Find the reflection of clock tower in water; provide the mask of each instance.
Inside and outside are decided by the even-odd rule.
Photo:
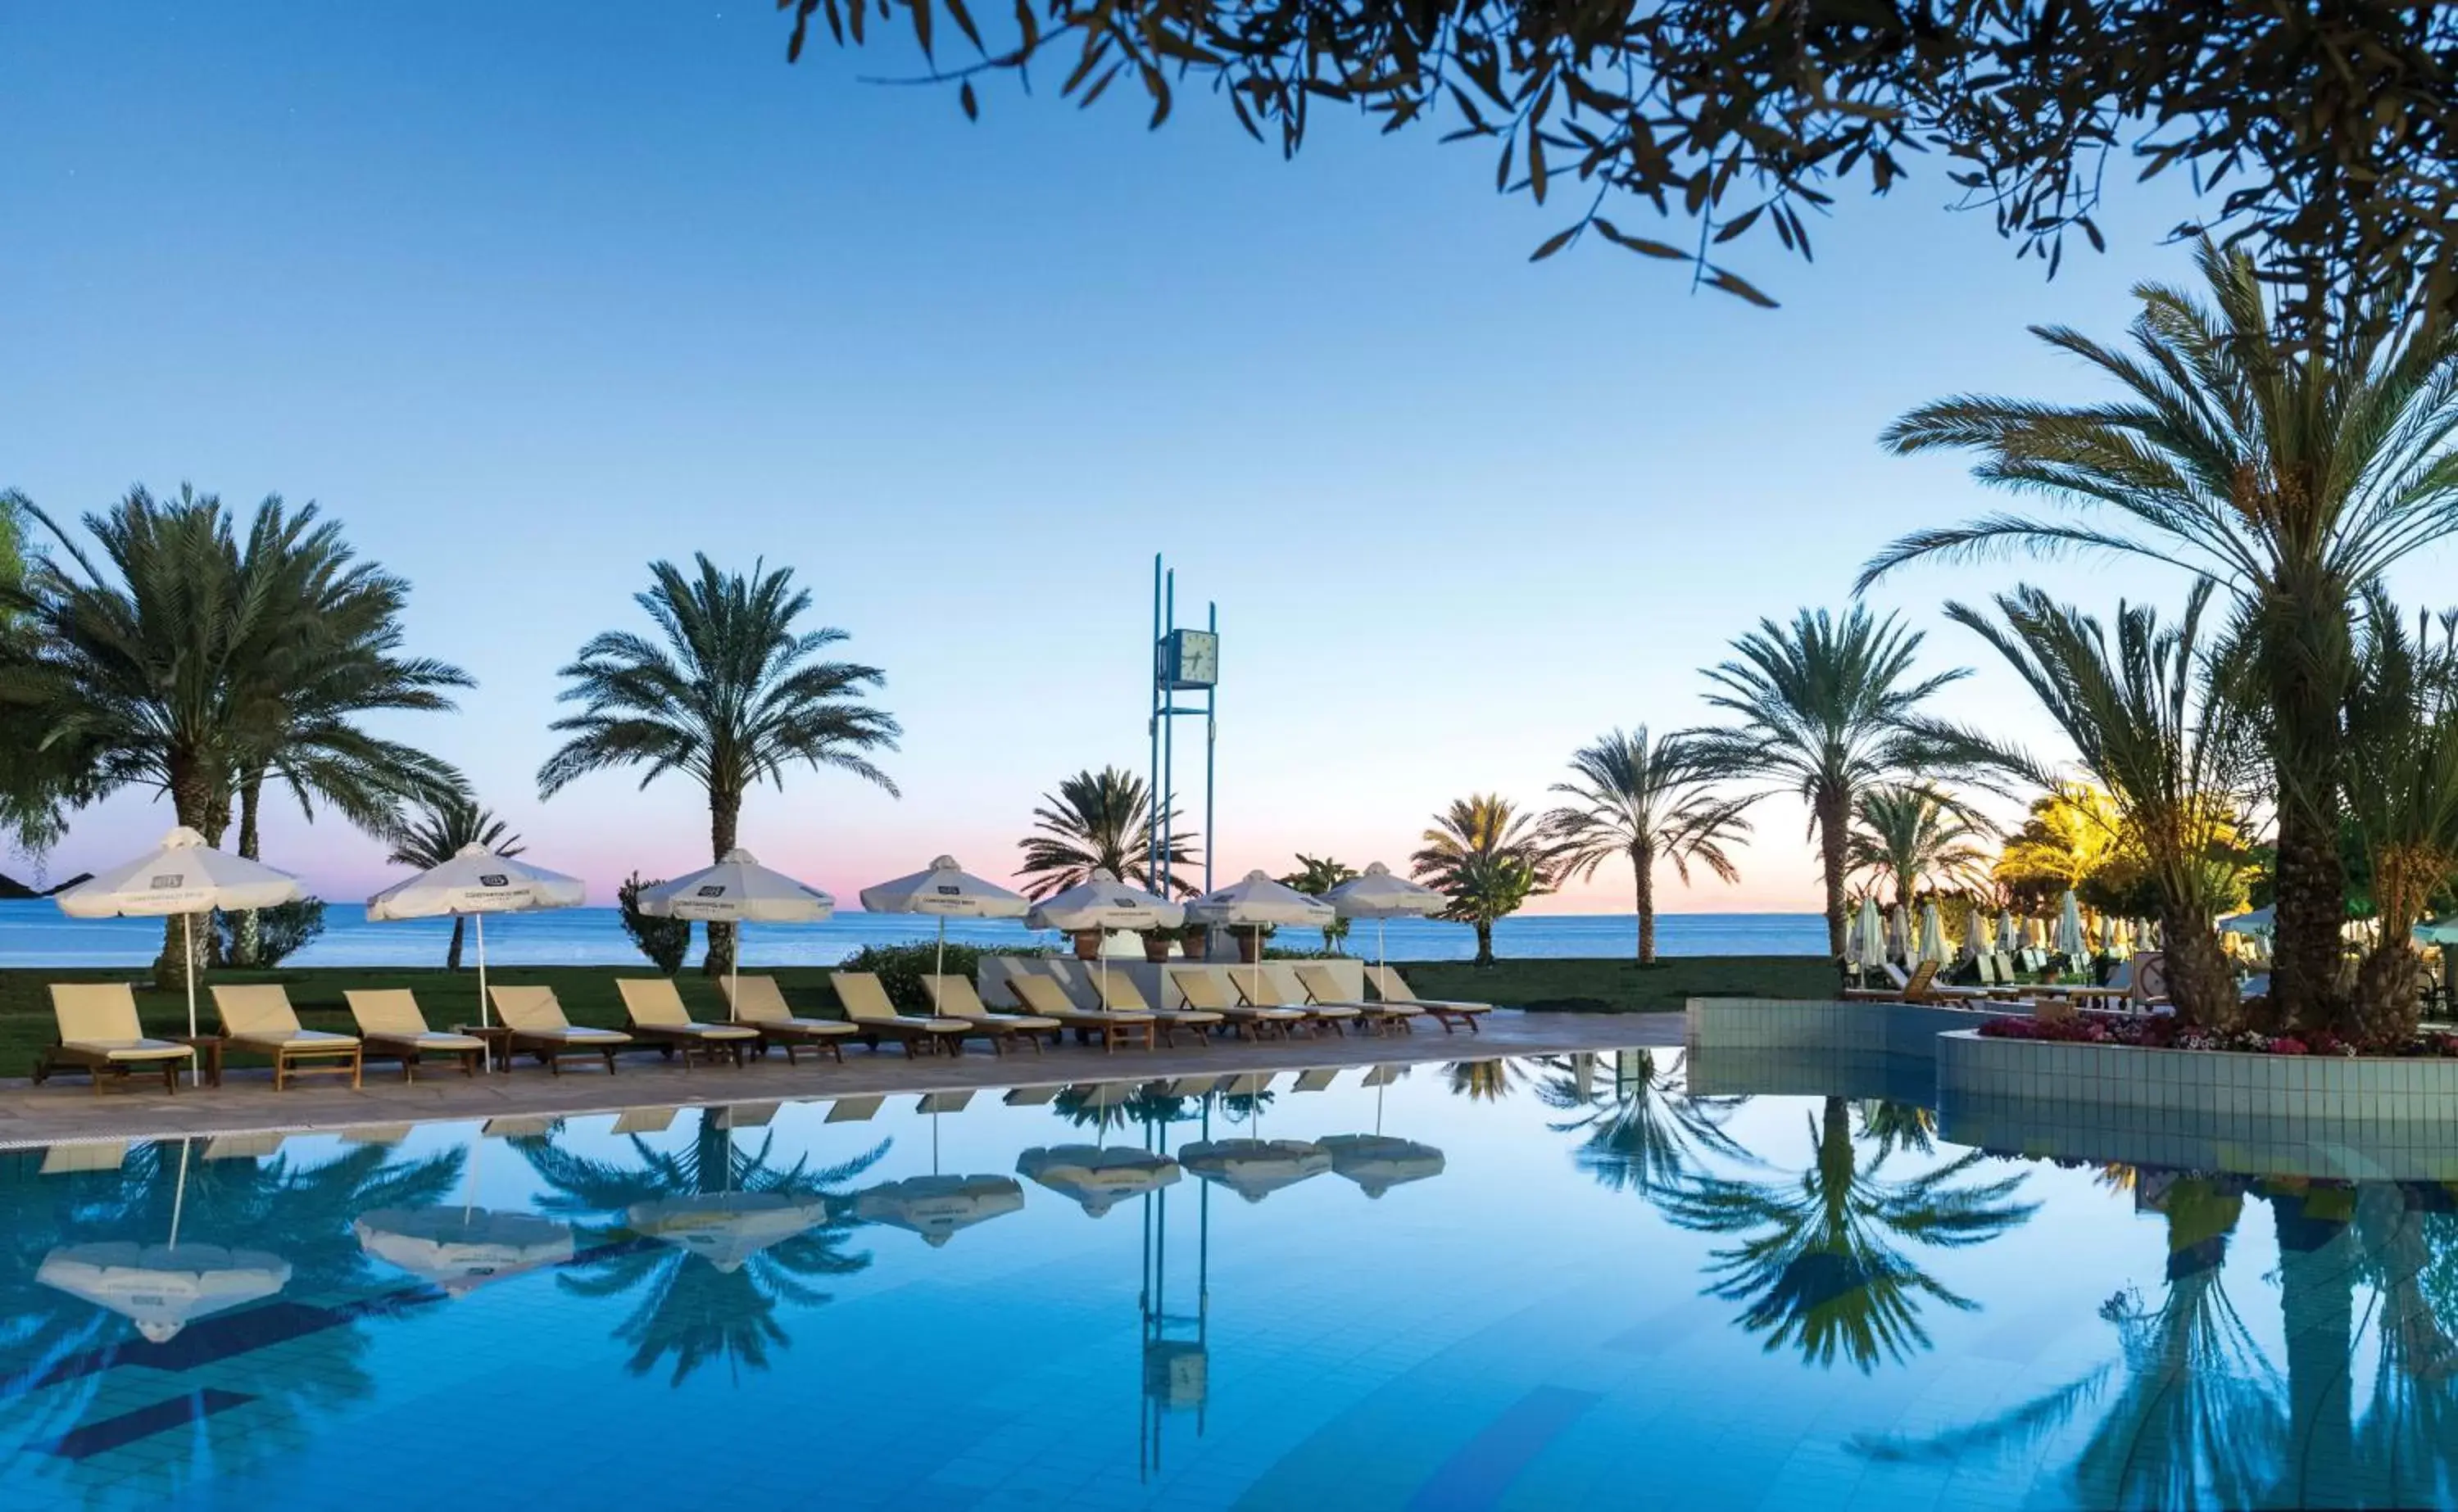
[[[1203,847],[1201,891],[1212,891],[1212,858],[1216,851],[1214,788],[1219,644],[1217,605],[1208,605],[1205,629],[1182,628],[1175,624],[1175,572],[1155,556],[1154,670],[1149,733],[1152,744],[1147,881],[1153,891],[1172,897],[1170,857],[1174,850],[1172,831],[1175,820],[1175,728],[1180,717],[1199,717],[1203,720],[1204,793],[1200,834]]]

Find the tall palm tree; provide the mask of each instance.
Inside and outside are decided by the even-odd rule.
[[[454,794],[429,799],[397,836],[386,861],[423,871],[443,864],[473,842],[504,857],[519,855],[524,847],[519,837],[510,832],[508,824],[466,795]],[[447,970],[461,970],[466,917],[455,915],[448,952]]]
[[[168,797],[177,821],[219,844],[242,787],[270,774],[310,812],[321,801],[373,834],[387,834],[405,798],[449,786],[449,770],[411,747],[369,735],[357,721],[366,712],[450,709],[446,690],[468,684],[467,675],[440,662],[397,656],[406,584],[351,555],[335,524],[269,497],[256,509],[243,543],[219,499],[184,487],[177,499],[157,501],[139,487],[109,511],[83,519],[97,549],[91,554],[48,514],[26,507],[57,545],[7,597],[29,631],[0,669],[0,699],[44,729],[37,746],[67,774],[72,800],[87,803],[127,787],[154,790]],[[179,960],[177,920],[166,925],[165,965]],[[254,844],[252,803],[241,840]]]
[[[1359,876],[1357,871],[1333,858],[1310,856],[1297,852],[1298,869],[1280,878],[1281,882],[1296,891],[1318,897],[1327,894],[1331,889]],[[1325,950],[1337,950],[1349,933],[1351,920],[1337,916],[1323,927]]]
[[[2117,859],[2126,843],[2122,818],[2113,798],[2104,790],[2088,783],[2062,781],[2028,806],[2026,821],[2007,837],[1990,872],[1991,880],[2028,912],[2040,913],[2055,907],[2063,893],[2082,886],[2094,874]]]
[[[1871,787],[1856,796],[1847,853],[1852,869],[1891,889],[1893,905],[1908,908],[1924,890],[1985,889],[1988,881],[1989,857],[1978,842],[1994,833],[1987,818],[1944,792],[1916,782]]]
[[[1548,1106],[1575,1115],[1549,1126],[1552,1131],[1584,1135],[1573,1161],[1602,1186],[1652,1196],[1697,1176],[1707,1154],[1746,1165],[1753,1159],[1722,1126],[1747,1102],[1747,1097],[1690,1095],[1678,1069],[1659,1067],[1653,1049],[1614,1051],[1614,1074],[1600,1098],[1553,1076],[1538,1086],[1538,1095]]]
[[[1865,786],[1937,763],[1942,753],[1916,729],[1922,702],[1968,673],[1960,669],[1916,678],[1912,665],[1924,636],[1857,606],[1841,617],[1802,609],[1788,627],[1768,619],[1732,644],[1736,656],[1708,671],[1710,705],[1739,716],[1739,728],[1698,732],[1702,763],[1720,775],[1762,781],[1801,796],[1810,810],[1810,829],[1820,845],[1830,954],[1844,955],[1848,843],[1853,800]]]
[[[1017,875],[1026,880],[1026,895],[1038,901],[1084,881],[1096,870],[1123,880],[1140,880],[1149,890],[1155,886],[1149,864],[1153,836],[1148,788],[1143,779],[1112,765],[1098,772],[1081,771],[1067,777],[1033,811],[1035,832],[1017,843],[1024,854]],[[1199,890],[1191,874],[1200,860],[1190,844],[1197,837],[1177,829],[1175,809],[1170,816],[1169,882],[1172,893],[1191,896]]]
[[[724,572],[701,553],[694,576],[662,560],[651,565],[652,587],[634,597],[658,636],[611,631],[593,637],[559,673],[570,682],[558,697],[581,709],[551,725],[568,737],[538,770],[541,797],[549,797],[587,774],[623,767],[643,767],[642,788],[670,772],[680,773],[701,787],[708,806],[713,861],[737,848],[741,806],[751,787],[764,780],[782,788],[786,771],[798,765],[844,771],[896,795],[896,785],[871,759],[873,753],[895,750],[900,728],[892,715],[855,700],[884,685],[885,673],[875,666],[814,659],[849,637],[839,628],[801,629],[812,596],[793,586],[793,571],[756,563],[750,575]],[[734,925],[710,922],[704,970],[715,976],[732,968]]]
[[[1978,452],[1981,482],[2034,493],[2078,511],[2072,517],[2003,514],[1903,537],[1869,563],[1863,585],[1916,558],[2105,552],[2178,565],[2232,593],[2246,622],[2255,673],[2260,681],[2279,814],[2274,991],[2289,1014],[2325,1026],[2337,1018],[2336,985],[2346,899],[2339,826],[2345,749],[2340,715],[2352,673],[2351,609],[2359,593],[2407,554],[2458,531],[2458,327],[2437,321],[2380,331],[2368,323],[2320,348],[2281,343],[2253,259],[2204,242],[2198,256],[2201,291],[2145,284],[2126,349],[2103,345],[2065,327],[2034,328],[2041,341],[2081,359],[2115,387],[2114,398],[2073,405],[1965,395],[1914,409],[1887,430],[1885,443],[1903,454],[1948,448]]]
[[[2239,1011],[2234,978],[2218,942],[2214,921],[2234,893],[2235,868],[2225,852],[2237,831],[2252,740],[2239,693],[2212,669],[2199,632],[2211,590],[2207,584],[2197,586],[2178,623],[2163,628],[2152,609],[2120,604],[2114,648],[2101,623],[2030,588],[1996,599],[1996,617],[1960,603],[1948,605],[1948,617],[1973,630],[2006,657],[2073,746],[2082,771],[2110,793],[2161,901],[2161,935],[2177,1013],[2188,1023],[2226,1023]],[[2018,752],[1998,751],[2001,763],[2044,787],[2053,786],[2065,774]]]
[[[1554,784],[1551,790],[1574,800],[1547,813],[1540,825],[1553,845],[1557,878],[1588,880],[1607,861],[1626,858],[1633,868],[1637,922],[1636,960],[1644,965],[1656,962],[1655,870],[1659,861],[1671,863],[1683,885],[1689,885],[1694,861],[1727,882],[1738,880],[1739,871],[1724,846],[1738,842],[1751,828],[1741,814],[1751,799],[1715,794],[1710,786],[1714,774],[1701,758],[1696,738],[1676,735],[1654,741],[1643,724],[1629,732],[1614,729],[1574,754],[1570,762],[1576,780]]]
[[[1492,931],[1496,921],[1517,910],[1531,896],[1552,891],[1552,851],[1531,817],[1518,814],[1513,803],[1496,795],[1475,795],[1452,802],[1422,835],[1424,845],[1410,856],[1414,878],[1447,895],[1451,901],[1439,917],[1470,923],[1475,931],[1477,965],[1493,963]]]
[[[2413,1035],[2421,1016],[2422,969],[2409,934],[2458,870],[2458,616],[2445,618],[2436,636],[2427,621],[2410,636],[2384,594],[2370,593],[2360,641],[2359,671],[2347,701],[2346,810],[2352,828],[2363,843],[2376,933],[2358,972],[2351,1005],[2351,1019],[2370,1043],[2403,1044]]]

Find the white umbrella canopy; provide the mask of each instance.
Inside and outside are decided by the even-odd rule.
[[[1018,1173],[1078,1203],[1089,1216],[1102,1216],[1121,1199],[1156,1191],[1180,1180],[1181,1170],[1177,1160],[1137,1148],[1066,1145],[1028,1150],[1017,1159]]]
[[[474,918],[481,1025],[490,1022],[487,992],[484,916],[492,913],[523,912],[579,906],[586,901],[586,885],[581,880],[513,858],[501,856],[473,841],[441,864],[378,892],[368,900],[367,918],[379,922],[467,915]]]
[[[2055,949],[2071,962],[2081,958],[2087,951],[2077,899],[2072,889],[2063,894],[2055,933]]]
[[[70,917],[82,919],[181,916],[190,1038],[198,1035],[193,915],[210,909],[239,911],[273,907],[303,897],[298,878],[254,860],[214,850],[197,831],[181,826],[169,831],[159,847],[135,860],[105,870],[56,896],[57,905]]]
[[[2223,918],[2218,922],[2218,927],[2221,932],[2253,935],[2267,935],[2272,931],[2275,913],[2273,905]]]
[[[2010,910],[2001,912],[1997,922],[1995,950],[2010,954],[2022,947],[2021,929]]]
[[[1022,1186],[1012,1178],[989,1175],[927,1175],[887,1183],[861,1193],[855,1201],[855,1216],[861,1220],[901,1228],[919,1235],[932,1248],[943,1246],[960,1230],[1023,1209]]]
[[[1236,1138],[1187,1144],[1179,1150],[1184,1168],[1205,1181],[1228,1187],[1250,1202],[1259,1202],[1271,1193],[1333,1170],[1332,1156],[1322,1145],[1301,1140]]]
[[[1381,1198],[1391,1187],[1438,1175],[1445,1170],[1445,1154],[1438,1149],[1411,1140],[1379,1134],[1328,1135],[1319,1143],[1328,1152],[1334,1172],[1357,1183],[1368,1198]]]
[[[1913,942],[1911,925],[1905,906],[1899,902],[1888,913],[1887,955],[1891,959],[1899,959],[1909,964]]]
[[[1297,926],[1321,929],[1337,919],[1334,905],[1322,899],[1296,890],[1255,869],[1238,882],[1203,895],[1186,905],[1187,917],[1198,922],[1230,927]],[[1260,1002],[1260,942],[1258,939],[1254,991]]]
[[[1028,927],[1073,933],[1176,928],[1185,922],[1185,906],[1123,881],[1106,869],[1096,869],[1083,881],[1041,901],[1031,908],[1025,920]],[[1106,1003],[1107,952],[1099,955]]]
[[[836,901],[831,895],[760,864],[751,853],[738,846],[711,867],[640,890],[637,906],[642,914],[712,922],[732,922],[739,926],[730,969],[734,984],[738,987],[741,950],[739,925],[744,922],[817,922],[832,917]],[[729,1019],[739,992],[728,989]]]
[[[1947,963],[1948,955],[1941,912],[1934,901],[1924,903],[1922,907],[1918,961],[1943,965]]]
[[[1864,898],[1851,941],[1856,964],[1864,972],[1874,971],[1883,966],[1887,958],[1885,924],[1874,898]]]
[[[632,1205],[624,1216],[628,1228],[702,1257],[721,1273],[734,1273],[758,1253],[828,1221],[826,1202],[817,1197],[798,1198],[777,1191],[686,1194]]]
[[[1021,918],[1032,909],[1030,901],[1020,895],[965,871],[950,855],[936,857],[926,870],[863,889],[859,897],[865,911],[885,913],[915,913],[938,918],[938,974],[943,975],[947,918],[1000,919]]]
[[[130,1317],[142,1336],[155,1343],[167,1342],[195,1319],[278,1294],[292,1275],[291,1264],[270,1253],[204,1244],[140,1245],[133,1242],[100,1242],[53,1249],[42,1260],[35,1277],[41,1283]]]
[[[1385,963],[1384,923],[1391,918],[1428,917],[1442,911],[1449,901],[1441,892],[1391,873],[1385,864],[1375,860],[1360,876],[1331,887],[1323,896],[1341,919],[1371,919],[1377,922],[1377,964]]]
[[[430,1282],[451,1297],[463,1296],[482,1286],[573,1258],[576,1250],[572,1226],[528,1213],[466,1207],[406,1210],[392,1209],[371,1211],[353,1221],[353,1232],[364,1252]]]

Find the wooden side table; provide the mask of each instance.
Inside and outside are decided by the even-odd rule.
[[[498,1023],[481,1025],[459,1024],[451,1025],[452,1032],[477,1038],[486,1045],[490,1069],[498,1072],[508,1073],[511,1069],[510,1026]]]
[[[173,1036],[174,1042],[189,1047],[198,1055],[193,1071],[199,1085],[217,1088],[221,1087],[224,1041],[219,1035]]]

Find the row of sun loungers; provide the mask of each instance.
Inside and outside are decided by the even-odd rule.
[[[1344,1001],[1336,977],[1320,965],[1272,963],[1257,968],[1182,966],[1164,973],[1178,1005],[1156,1007],[1127,973],[1086,974],[1096,1002],[1082,1005],[1055,975],[1011,970],[1005,984],[1018,1000],[1018,1011],[994,1011],[965,976],[926,976],[932,1015],[901,1013],[874,974],[842,971],[830,977],[844,1018],[797,1016],[771,976],[724,979],[733,1017],[724,1024],[694,1021],[671,979],[618,979],[628,1027],[620,1031],[571,1024],[551,987],[494,984],[489,991],[499,1023],[482,1034],[431,1028],[410,990],[346,991],[357,1034],[305,1029],[281,984],[216,985],[211,991],[222,1032],[216,1040],[159,1040],[144,1035],[128,984],[56,984],[51,988],[60,1039],[33,1067],[37,1084],[65,1069],[85,1070],[98,1094],[109,1080],[159,1073],[168,1091],[199,1050],[241,1049],[272,1060],[277,1089],[304,1075],[345,1075],[359,1087],[366,1060],[398,1062],[406,1081],[432,1056],[474,1076],[493,1051],[505,1062],[529,1054],[559,1075],[567,1059],[595,1060],[612,1075],[617,1051],[649,1047],[683,1065],[745,1059],[780,1047],[793,1065],[804,1049],[842,1061],[844,1041],[897,1042],[908,1055],[958,1051],[966,1038],[986,1039],[997,1053],[1074,1033],[1081,1044],[1174,1046],[1182,1033],[1204,1045],[1214,1033],[1261,1040],[1301,1032],[1409,1032],[1420,1016],[1473,1032],[1488,1005],[1418,1000],[1395,969],[1369,967],[1375,1000]]]

